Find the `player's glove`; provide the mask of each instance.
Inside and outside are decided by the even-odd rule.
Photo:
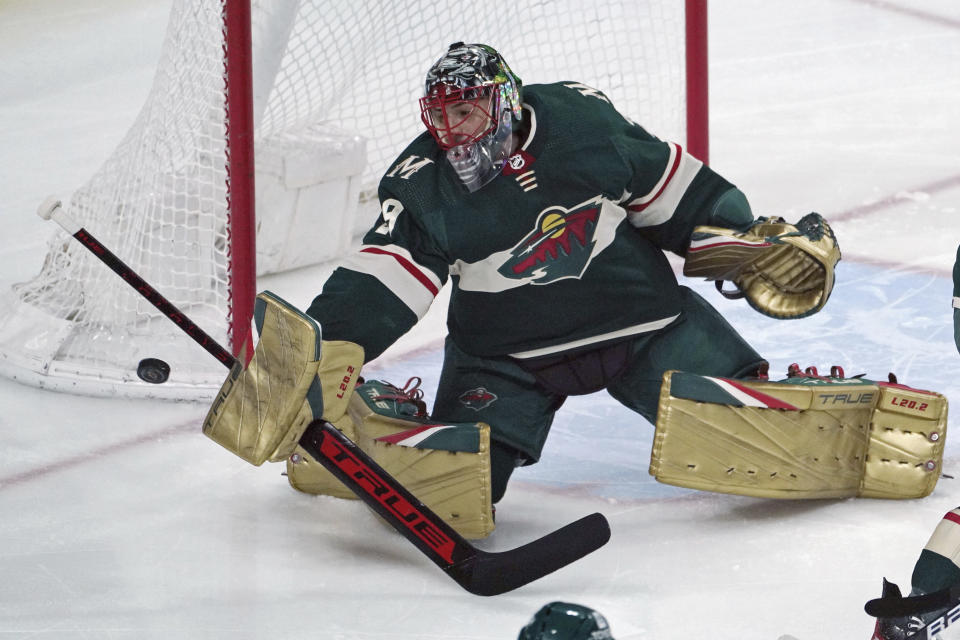
[[[341,341],[322,341],[318,323],[270,292],[263,292],[256,297],[254,316],[260,338],[249,365],[235,364],[210,409],[203,425],[204,434],[253,465],[282,460],[293,452],[299,439],[311,421],[321,417],[332,423],[343,416],[364,360],[364,350],[356,343]]]
[[[745,297],[750,305],[759,312],[772,317],[785,319],[805,317],[818,311],[826,303],[834,285],[834,267],[842,256],[834,234],[826,221],[818,213],[809,213],[794,225],[786,222],[781,218],[761,218],[745,232],[717,227],[699,226],[694,229],[683,269],[684,275],[716,281],[718,290],[725,296],[731,298]],[[731,281],[737,289],[731,292],[722,288],[723,281]]]

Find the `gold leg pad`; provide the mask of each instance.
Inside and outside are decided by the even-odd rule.
[[[944,396],[894,385],[881,386],[878,407],[874,414],[865,472],[859,495],[863,497],[886,498],[908,498],[925,497],[932,492],[940,475],[946,438],[948,403]]]
[[[491,499],[490,444],[489,427],[483,423],[448,425],[433,423],[424,418],[408,417],[397,414],[393,400],[377,400],[384,388],[380,382],[370,381],[357,388],[350,401],[348,416],[334,424],[355,441],[359,447],[426,505],[466,538],[477,539],[487,537],[494,529],[493,511]],[[331,474],[299,448],[287,463],[288,480],[295,489],[308,493],[347,498],[356,497]]]
[[[667,371],[661,390],[659,410],[649,472],[662,482],[696,489],[768,498],[837,498],[855,496],[897,498],[924,497],[932,491],[938,478],[945,439],[947,401],[939,394],[860,379],[809,379],[779,382],[728,380]]]

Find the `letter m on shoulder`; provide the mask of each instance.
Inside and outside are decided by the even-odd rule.
[[[409,179],[415,173],[427,165],[433,163],[433,160],[413,155],[405,158],[396,164],[386,175],[388,177],[399,177],[403,179]]]

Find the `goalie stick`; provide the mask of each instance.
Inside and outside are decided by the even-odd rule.
[[[578,560],[606,544],[610,536],[609,524],[602,514],[594,513],[518,548],[500,552],[486,552],[475,547],[420,501],[340,431],[325,420],[313,420],[298,442],[305,450],[465,590],[476,595],[490,596],[505,593],[534,581]],[[65,212],[57,198],[47,198],[38,209],[38,215],[45,220],[54,220],[167,317],[229,369],[236,361],[235,357],[199,327]]]
[[[924,622],[922,627],[916,629],[904,637],[904,640],[931,640],[942,637],[940,634],[960,621],[960,585],[921,595],[904,597],[894,595],[873,599],[866,603],[864,609],[869,615],[879,618],[901,618],[912,617],[919,618],[924,614],[939,611],[940,615]]]
[[[865,605],[865,610],[870,616],[888,618],[918,615],[942,609],[960,603],[960,585],[921,595],[902,597],[882,597],[868,601]]]

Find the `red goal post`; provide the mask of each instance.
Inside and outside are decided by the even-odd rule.
[[[686,137],[687,151],[705,163],[709,163],[709,122],[708,25],[707,0],[685,0],[685,16],[686,108]]]
[[[375,219],[377,182],[393,158],[422,128],[416,108],[425,70],[453,40],[484,42],[500,50],[526,84],[573,79],[604,91],[622,112],[661,138],[677,141],[706,162],[708,149],[706,0],[559,0],[555,2],[408,0],[393,2],[323,0],[174,0],[152,89],[138,117],[117,148],[89,180],[64,201],[65,210],[216,339],[236,351],[248,334],[258,276],[338,258]],[[221,384],[224,372],[164,318],[60,231],[50,239],[41,273],[1,294],[7,313],[0,321],[0,374],[37,386],[92,395],[206,400]],[[165,359],[172,368],[168,382],[156,386],[136,378],[137,363],[145,357]]]

